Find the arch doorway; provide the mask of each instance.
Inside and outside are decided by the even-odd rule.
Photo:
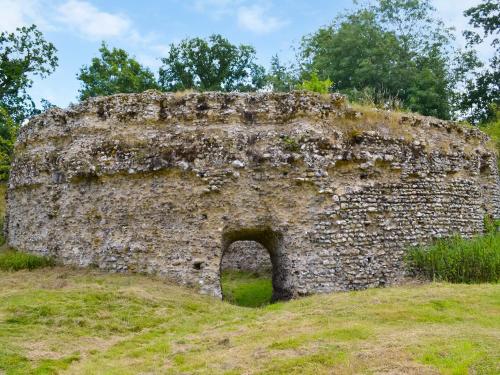
[[[220,267],[221,281],[221,287],[223,298],[237,304],[251,307],[255,307],[279,300],[287,300],[292,297],[287,270],[285,264],[282,250],[283,242],[283,237],[281,233],[274,231],[269,228],[246,228],[224,232],[222,242],[222,255]]]

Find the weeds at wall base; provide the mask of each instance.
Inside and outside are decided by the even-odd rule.
[[[7,271],[16,271],[24,269],[33,270],[39,268],[55,266],[55,262],[52,258],[19,252],[15,250],[10,249],[0,254],[0,270]]]
[[[411,274],[417,275],[421,275],[433,281],[444,281],[454,283],[479,283],[486,282],[497,283],[500,279],[500,232],[495,231],[492,231],[482,236],[473,237],[472,239],[464,239],[458,236],[447,239],[441,239],[437,241],[430,247],[417,247],[409,250],[406,257],[406,263]]]

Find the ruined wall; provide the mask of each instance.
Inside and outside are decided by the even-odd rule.
[[[230,270],[236,270],[261,273],[269,273],[272,269],[272,265],[269,253],[264,246],[254,241],[238,241],[232,243],[227,249],[221,260],[221,271]]]
[[[221,257],[233,241],[256,240],[268,249],[273,265],[273,282],[276,299],[302,294],[360,288],[395,283],[403,274],[404,248],[455,233],[469,236],[482,231],[485,214],[500,217],[499,177],[494,153],[487,147],[487,137],[477,130],[430,118],[371,110],[360,112],[347,108],[340,95],[322,96],[297,92],[286,94],[260,94],[212,93],[179,95],[153,92],[95,98],[65,110],[53,109],[35,118],[20,130],[9,184],[6,228],[9,245],[29,252],[53,256],[67,264],[98,267],[106,270],[154,273],[214,295],[221,296],[219,277]]]

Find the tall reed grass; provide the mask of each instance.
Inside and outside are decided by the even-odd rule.
[[[422,275],[432,280],[439,281],[445,281],[455,283],[467,283],[498,282],[500,278],[500,233],[492,231],[485,235],[476,237],[469,239],[464,239],[458,236],[446,239],[441,239],[437,241],[432,245],[428,247],[418,247],[410,249],[407,253],[406,261],[411,273]]]

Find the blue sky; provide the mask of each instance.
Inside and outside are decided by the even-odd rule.
[[[58,48],[59,66],[54,74],[43,80],[37,80],[30,92],[36,102],[43,98],[63,108],[76,100],[79,83],[75,77],[82,65],[89,63],[92,57],[96,56],[102,39],[110,46],[124,48],[142,63],[156,72],[160,64],[159,58],[166,55],[169,44],[177,42],[184,38],[198,36],[205,37],[213,33],[220,33],[236,44],[251,44],[256,48],[259,62],[268,68],[270,56],[276,53],[285,60],[293,58],[294,53],[291,46],[297,45],[303,35],[310,33],[327,24],[344,10],[353,7],[352,0],[153,0],[135,1],[131,0],[0,0],[0,30],[13,31],[16,27],[36,23],[47,38]],[[457,29],[457,43],[464,44],[460,34],[468,23],[462,15],[463,10],[477,4],[480,0],[432,0],[446,24]],[[480,52],[485,59],[492,51],[485,45]]]

